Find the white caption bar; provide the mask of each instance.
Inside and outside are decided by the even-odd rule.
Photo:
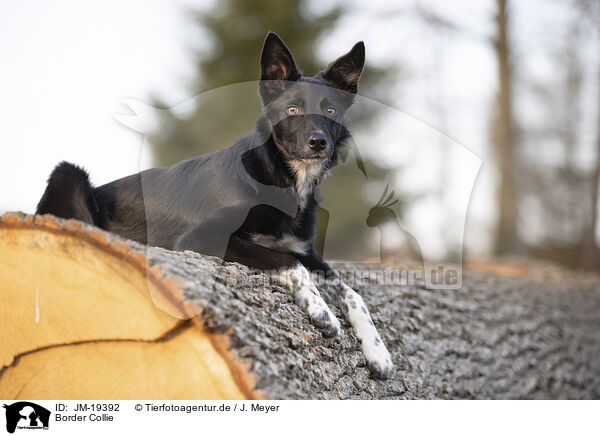
[[[78,435],[135,434],[143,431],[152,434],[171,434],[191,431],[195,434],[214,434],[219,431],[228,434],[292,435],[297,434],[329,434],[408,434],[510,435],[533,434],[555,435],[574,434],[579,435],[598,434],[597,412],[599,403],[590,401],[404,401],[200,401],[24,401],[3,400],[5,407],[0,415],[1,435],[11,430],[16,435],[40,434],[31,431],[45,428],[44,435]]]

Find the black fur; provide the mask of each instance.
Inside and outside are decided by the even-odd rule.
[[[100,225],[100,213],[98,204],[93,187],[90,182],[88,173],[82,168],[64,161],[57,165],[48,180],[48,185],[37,207],[37,214],[51,213],[57,216],[62,217],[73,218],[96,225]]]
[[[80,219],[139,242],[176,250],[189,249],[265,269],[296,265],[299,261],[310,269],[330,269],[313,248],[317,206],[313,188],[336,162],[349,134],[341,121],[344,113],[352,103],[364,62],[364,44],[359,43],[347,54],[330,64],[326,70],[312,77],[302,76],[285,44],[272,32],[266,37],[261,56],[261,79],[258,89],[264,108],[256,123],[254,131],[239,140],[230,148],[184,161],[167,168],[155,168],[94,188],[85,170],[64,161],[51,173],[46,190],[37,208],[37,213],[49,213],[62,217]],[[272,237],[275,242],[286,236],[292,236],[307,243],[307,250],[303,252],[276,250],[255,244],[252,239],[257,234]],[[298,168],[307,162],[316,162],[320,164],[318,174],[312,173],[313,182],[299,187]]]

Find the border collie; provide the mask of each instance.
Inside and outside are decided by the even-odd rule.
[[[307,311],[313,324],[328,338],[340,334],[340,323],[324,301],[310,277],[310,272],[323,272],[326,280],[322,289],[355,329],[369,368],[375,377],[388,378],[393,369],[392,360],[373,323],[363,299],[339,278],[338,274],[324,261],[314,248],[316,217],[315,189],[331,167],[335,165],[350,136],[343,123],[343,116],[353,102],[364,63],[365,51],[363,42],[357,43],[350,51],[333,62],[323,71],[311,78],[302,75],[287,47],[275,33],[269,33],[264,41],[260,62],[259,94],[262,101],[262,111],[252,132],[227,149],[180,162],[170,167],[150,169],[98,187],[92,187],[86,170],[66,162],[59,163],[50,176],[47,187],[37,207],[37,214],[50,213],[60,217],[78,219],[136,241],[173,250],[191,250],[268,271],[290,289],[297,304]]]

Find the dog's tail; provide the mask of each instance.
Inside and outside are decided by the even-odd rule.
[[[90,182],[88,173],[82,168],[70,163],[63,161],[56,166],[49,177],[46,189],[40,201],[37,206],[36,214],[42,214],[49,213],[62,218],[72,218],[96,225],[100,227],[101,217],[99,204],[96,197],[94,188]]]

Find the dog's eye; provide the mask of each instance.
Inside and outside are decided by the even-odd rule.
[[[286,108],[286,112],[290,115],[295,115],[298,113],[298,109],[297,106],[293,105],[291,105]]]
[[[336,108],[332,106],[329,106],[326,110],[328,115],[332,116],[336,114]]]

